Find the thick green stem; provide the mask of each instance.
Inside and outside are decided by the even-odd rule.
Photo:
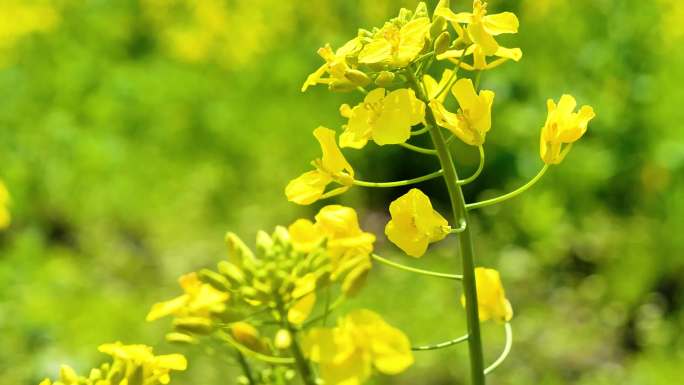
[[[436,122],[431,110],[426,109],[426,122],[431,127],[430,134],[444,173],[444,177],[452,207],[455,223],[465,223],[466,227],[463,232],[457,234],[459,241],[460,253],[462,258],[463,286],[467,319],[468,339],[471,373],[471,385],[485,385],[483,350],[482,346],[474,266],[473,249],[468,214],[462,190],[458,183],[458,175],[446,142],[439,127]],[[414,76],[409,75],[414,89],[420,99],[427,103],[428,100],[422,86]],[[411,75],[411,71],[406,71]]]
[[[256,383],[253,376],[251,368],[249,364],[246,360],[243,354],[238,350],[236,350],[236,356],[237,360],[241,367],[246,378],[247,378],[248,382],[249,385],[256,385]]]
[[[291,350],[296,362],[297,367],[301,377],[305,385],[316,385],[316,381],[308,361],[305,358],[298,341],[297,330],[288,324],[288,328],[292,336]]]

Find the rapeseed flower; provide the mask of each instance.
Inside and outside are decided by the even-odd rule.
[[[430,106],[438,125],[449,130],[460,139],[467,144],[475,146],[479,146],[484,143],[486,133],[491,129],[491,109],[495,95],[493,91],[487,90],[483,90],[477,93],[471,80],[464,78],[455,82],[451,90],[458,102],[460,107],[457,113],[453,113],[447,110],[443,103],[438,100],[430,100]]]
[[[153,321],[166,316],[171,315],[178,317],[195,317],[209,320],[211,316],[224,312],[226,308],[226,302],[230,297],[229,293],[218,290],[208,284],[201,281],[196,273],[191,273],[182,276],[179,280],[180,285],[184,291],[184,294],[171,300],[154,304],[146,318],[147,321]]]
[[[145,345],[124,345],[120,342],[101,345],[98,350],[113,357],[115,367],[118,363],[125,372],[124,376],[128,381],[119,384],[167,384],[171,381],[169,373],[173,370],[182,371],[187,368],[187,362],[185,357],[180,354],[172,354],[155,356],[153,353],[153,348]]]
[[[340,146],[359,149],[364,147],[370,138],[379,145],[395,144],[404,143],[411,137],[411,127],[424,121],[425,104],[416,97],[413,90],[404,88],[388,92],[383,88],[377,88],[366,95],[365,100],[352,108],[344,104],[340,110],[342,115],[349,119],[344,132],[340,137]]]
[[[314,72],[308,76],[301,89],[303,93],[311,86],[318,84],[328,84],[331,88],[342,89],[351,89],[356,88],[356,84],[346,76],[347,72],[353,68],[348,61],[348,57],[357,55],[362,47],[362,41],[358,38],[354,38],[346,43],[338,49],[334,51],[329,44],[319,49],[318,54],[325,60],[325,64],[321,66]],[[324,77],[327,73],[328,77]]]
[[[549,99],[547,103],[548,114],[545,124],[542,129],[540,139],[540,154],[543,161],[547,164],[559,164],[571,149],[572,143],[580,139],[586,131],[589,121],[596,116],[592,107],[586,105],[581,107],[578,112],[573,112],[577,104],[575,98],[570,95],[563,94],[560,99],[557,106],[553,100]]]
[[[480,321],[486,321],[492,319],[502,322],[506,322],[511,320],[513,315],[512,307],[505,295],[499,272],[493,269],[478,267],[475,271],[476,286],[479,316]],[[461,304],[465,307],[466,303],[465,296],[461,296]]]
[[[385,233],[390,240],[407,254],[414,257],[421,257],[426,251],[429,244],[444,239],[448,233],[445,229],[448,225],[447,220],[434,210],[429,199],[422,191],[414,188],[390,204],[391,219],[385,227]]]
[[[360,385],[368,379],[374,369],[384,374],[395,375],[402,372],[412,365],[414,361],[409,340],[400,330],[389,325],[377,314],[368,310],[356,310],[339,320],[337,326],[333,328],[314,328],[304,337],[302,345],[305,353],[309,359],[319,365],[321,377],[327,385]]]
[[[413,61],[424,48],[430,29],[431,23],[429,18],[425,17],[417,17],[401,26],[397,26],[398,23],[388,22],[379,30],[373,35],[373,40],[365,45],[358,56],[359,63],[371,65],[385,65],[391,68],[400,68],[405,67]]]
[[[319,142],[322,152],[322,158],[314,161],[313,164],[316,170],[307,172],[293,180],[286,186],[285,193],[289,201],[303,205],[307,205],[325,197],[329,197],[341,194],[348,190],[353,183],[354,171],[336,144],[334,131],[324,127],[317,127],[313,133]],[[342,185],[326,193],[325,189],[332,181]]]

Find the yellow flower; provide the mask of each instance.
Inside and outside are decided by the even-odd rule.
[[[313,162],[316,170],[307,172],[292,181],[286,186],[285,193],[289,201],[303,205],[308,205],[320,199],[342,194],[350,188],[353,183],[354,172],[351,166],[347,161],[336,144],[334,131],[324,127],[318,127],[312,132],[318,140],[322,150],[322,158]],[[326,186],[334,181],[342,186],[325,193]]]
[[[448,58],[455,62],[461,62],[460,58],[465,55],[473,55],[474,63],[472,67],[464,66],[468,69],[474,69],[478,70],[494,68],[509,59],[519,61],[522,56],[520,48],[506,48],[499,45],[493,37],[502,34],[518,32],[519,22],[516,15],[510,12],[505,12],[491,15],[487,15],[487,3],[480,0],[474,0],[472,13],[465,12],[455,13],[448,8],[443,7],[436,9],[435,14],[443,17],[451,22],[459,35],[464,34],[460,24],[466,24],[467,39],[461,36],[462,40],[472,43],[467,49],[451,50],[437,56],[439,60]],[[487,63],[486,56],[496,56],[500,58],[491,63]]]
[[[445,227],[449,224],[439,213],[434,210],[428,197],[418,189],[414,188],[390,204],[391,219],[385,227],[385,233],[390,240],[407,254],[414,257],[421,257],[426,251],[429,244],[443,239],[447,234]]]
[[[425,87],[429,100],[436,100],[441,103],[445,101],[447,94],[446,92],[442,92],[439,96],[438,93],[447,87],[449,81],[455,76],[452,70],[448,69],[445,69],[439,82],[438,82],[428,74],[424,75],[423,79],[423,83]]]
[[[358,222],[358,217],[353,208],[337,205],[329,205],[322,208],[315,217],[315,224],[305,219],[296,220],[289,228],[290,237],[294,250],[301,252],[310,252],[321,246],[324,239],[331,262],[331,279],[335,281],[343,277],[342,288],[346,294],[352,294],[359,288],[371,266],[370,257],[375,239],[374,235],[361,229]],[[309,287],[308,291],[302,289],[301,292],[312,292],[314,287],[311,282],[298,282],[298,286]],[[303,296],[301,305],[306,309],[307,301],[313,301]],[[313,278],[306,278],[311,281]]]
[[[358,59],[360,63],[372,65],[377,64],[387,65],[393,68],[398,68],[405,67],[413,61],[423,49],[430,29],[431,24],[429,18],[425,17],[420,17],[410,21],[399,28],[395,23],[387,22],[374,36],[374,40],[365,45],[359,54]]]
[[[316,301],[316,293],[315,293],[317,277],[314,273],[309,273],[297,279],[295,283],[295,287],[291,294],[295,302],[289,309],[287,316],[289,322],[296,325],[300,325],[308,318],[312,311]]]
[[[510,302],[506,298],[499,272],[493,269],[479,267],[475,269],[476,288],[477,292],[478,308],[480,321],[486,321],[492,319],[502,322],[512,320],[513,312]],[[461,296],[461,303],[465,308],[465,296]]]
[[[229,294],[218,290],[210,285],[200,281],[196,273],[192,273],[182,276],[179,280],[180,285],[183,289],[185,294],[171,300],[154,304],[146,318],[147,321],[153,321],[166,316],[171,315],[182,317],[193,317],[208,318],[212,315],[221,313],[227,308],[225,303],[229,298]]]
[[[458,102],[460,107],[457,113],[449,112],[439,100],[431,100],[430,105],[437,123],[439,125],[449,130],[466,144],[477,146],[484,144],[486,133],[491,129],[491,109],[495,95],[493,91],[487,90],[483,90],[477,94],[472,81],[466,78],[457,80],[451,90]]]
[[[2,181],[0,181],[0,230],[6,229],[10,224],[11,220],[11,216],[10,212],[8,208],[10,197],[9,193],[6,187]]]
[[[335,51],[333,51],[329,44],[319,49],[318,53],[326,62],[314,72],[308,76],[301,89],[303,93],[311,86],[318,84],[336,85],[336,87],[353,89],[357,86],[345,76],[348,70],[352,69],[347,60],[348,56],[352,56],[356,54],[360,51],[362,44],[359,38],[354,38]],[[329,77],[323,77],[328,73]]]
[[[185,357],[180,354],[172,354],[155,356],[151,347],[144,345],[124,345],[120,342],[101,345],[98,350],[113,357],[115,361],[114,366],[118,363],[125,369],[125,376],[129,383],[162,384],[168,384],[170,380],[169,374],[171,370],[182,371],[187,368],[187,362]],[[139,382],[132,381],[133,377],[138,377]]]
[[[386,93],[385,88],[376,88],[365,97],[364,101],[353,108],[343,105],[340,110],[343,116],[349,119],[344,132],[340,137],[340,146],[359,149],[365,146],[369,139],[373,139],[378,145],[397,144],[406,142],[410,137],[411,126],[424,122],[425,104],[416,97],[413,90],[404,88]]]
[[[321,377],[327,385],[360,385],[370,377],[373,367],[383,374],[394,375],[401,373],[413,364],[414,360],[408,338],[399,330],[389,325],[377,314],[368,310],[355,310],[339,321],[337,326],[333,328],[314,328],[303,338],[303,348],[305,353],[310,360],[320,365]]]
[[[547,102],[548,113],[546,122],[541,132],[540,143],[540,154],[543,161],[547,164],[558,164],[562,161],[569,151],[573,143],[581,138],[586,131],[589,121],[596,116],[592,107],[586,105],[581,107],[577,113],[573,112],[577,104],[575,98],[570,95],[564,94],[560,99],[557,106],[553,100],[549,99]]]

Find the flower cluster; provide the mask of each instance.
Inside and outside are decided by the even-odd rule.
[[[53,382],[49,379],[43,380],[40,385],[147,385],[169,384],[171,371],[182,371],[186,369],[188,363],[182,354],[154,355],[151,347],[144,345],[125,345],[120,342],[101,345],[97,350],[112,357],[112,362],[103,364],[98,368],[92,369],[87,377],[78,375],[71,367],[65,365],[61,366],[59,379]]]

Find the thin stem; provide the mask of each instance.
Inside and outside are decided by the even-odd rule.
[[[441,169],[434,172],[423,176],[411,179],[399,181],[387,182],[370,182],[358,180],[354,180],[353,184],[358,186],[376,188],[387,188],[404,186],[414,184],[433,179],[439,177],[444,173]]]
[[[524,185],[517,189],[504,195],[483,201],[472,203],[466,205],[466,209],[470,210],[474,209],[488,206],[496,204],[505,201],[514,197],[524,192],[534,185],[538,181],[539,181],[548,169],[550,165],[545,164],[543,168],[538,172],[539,173]]]
[[[292,336],[291,350],[295,359],[296,364],[303,381],[307,385],[316,385],[316,381],[314,377],[310,366],[308,362],[305,358],[298,341],[297,330],[289,324],[289,322],[285,321],[288,328]]]
[[[371,257],[375,260],[389,266],[402,270],[418,274],[440,278],[455,280],[461,280],[463,279],[462,275],[442,273],[421,269],[411,267],[391,261],[380,256],[376,254],[371,254]]]
[[[499,365],[505,361],[510,352],[512,347],[513,337],[512,327],[511,327],[510,323],[506,323],[505,326],[506,337],[506,341],[504,349],[502,353],[497,360],[484,370],[484,374],[487,375],[496,369]]]
[[[466,226],[465,230],[458,234],[460,253],[462,258],[463,278],[463,290],[466,302],[467,327],[469,336],[468,341],[472,385],[484,385],[486,381],[484,374],[484,362],[480,326],[478,304],[475,279],[473,249],[470,226]],[[465,205],[465,200],[461,188],[458,184],[458,175],[447,145],[431,111],[429,108],[426,112],[426,121],[431,127],[430,134],[438,154],[438,157],[444,171],[444,178],[451,204],[455,223],[468,222],[468,212]],[[422,101],[427,102],[426,94],[422,86],[412,74],[408,71],[414,90]]]
[[[456,80],[457,75],[459,68],[460,70],[460,65],[465,54],[465,49],[462,54],[459,58],[455,66],[451,76],[447,82],[444,85],[437,93],[434,99],[438,99],[444,92],[452,87]]]
[[[264,354],[254,351],[236,341],[225,332],[220,334],[220,338],[232,346],[241,353],[267,363],[277,364],[284,365],[290,365],[295,363],[294,359],[290,357],[277,357]]]
[[[430,155],[436,155],[436,150],[432,149],[428,149],[417,146],[407,143],[399,143],[399,145],[407,149],[420,153]]]
[[[339,296],[333,303],[329,305],[328,311],[323,314],[313,317],[309,319],[301,325],[300,329],[305,329],[309,326],[321,320],[325,320],[326,317],[333,311],[343,303],[345,299],[344,295]],[[325,322],[324,325],[325,327]]]
[[[366,95],[368,94],[368,92],[364,87],[358,86],[356,89],[363,94]]]
[[[481,70],[480,69],[477,73],[475,78],[474,87],[476,91],[479,90],[480,83],[481,79],[481,76],[483,71]]]
[[[454,339],[439,343],[430,345],[418,346],[410,348],[414,351],[422,351],[435,350],[444,348],[464,342],[468,340],[468,334]]]
[[[249,385],[256,385],[256,383],[253,376],[251,368],[245,358],[243,354],[238,350],[236,350],[236,356],[237,360],[241,367],[246,378],[247,378],[248,382]]]
[[[416,136],[421,135],[428,132],[429,130],[429,126],[426,126],[422,128],[411,132],[411,136]]]
[[[482,145],[481,144],[478,148],[480,157],[479,164],[477,169],[474,174],[469,177],[465,179],[461,180],[458,181],[458,184],[462,186],[470,183],[474,181],[480,175],[483,170],[485,157],[484,150]]]

